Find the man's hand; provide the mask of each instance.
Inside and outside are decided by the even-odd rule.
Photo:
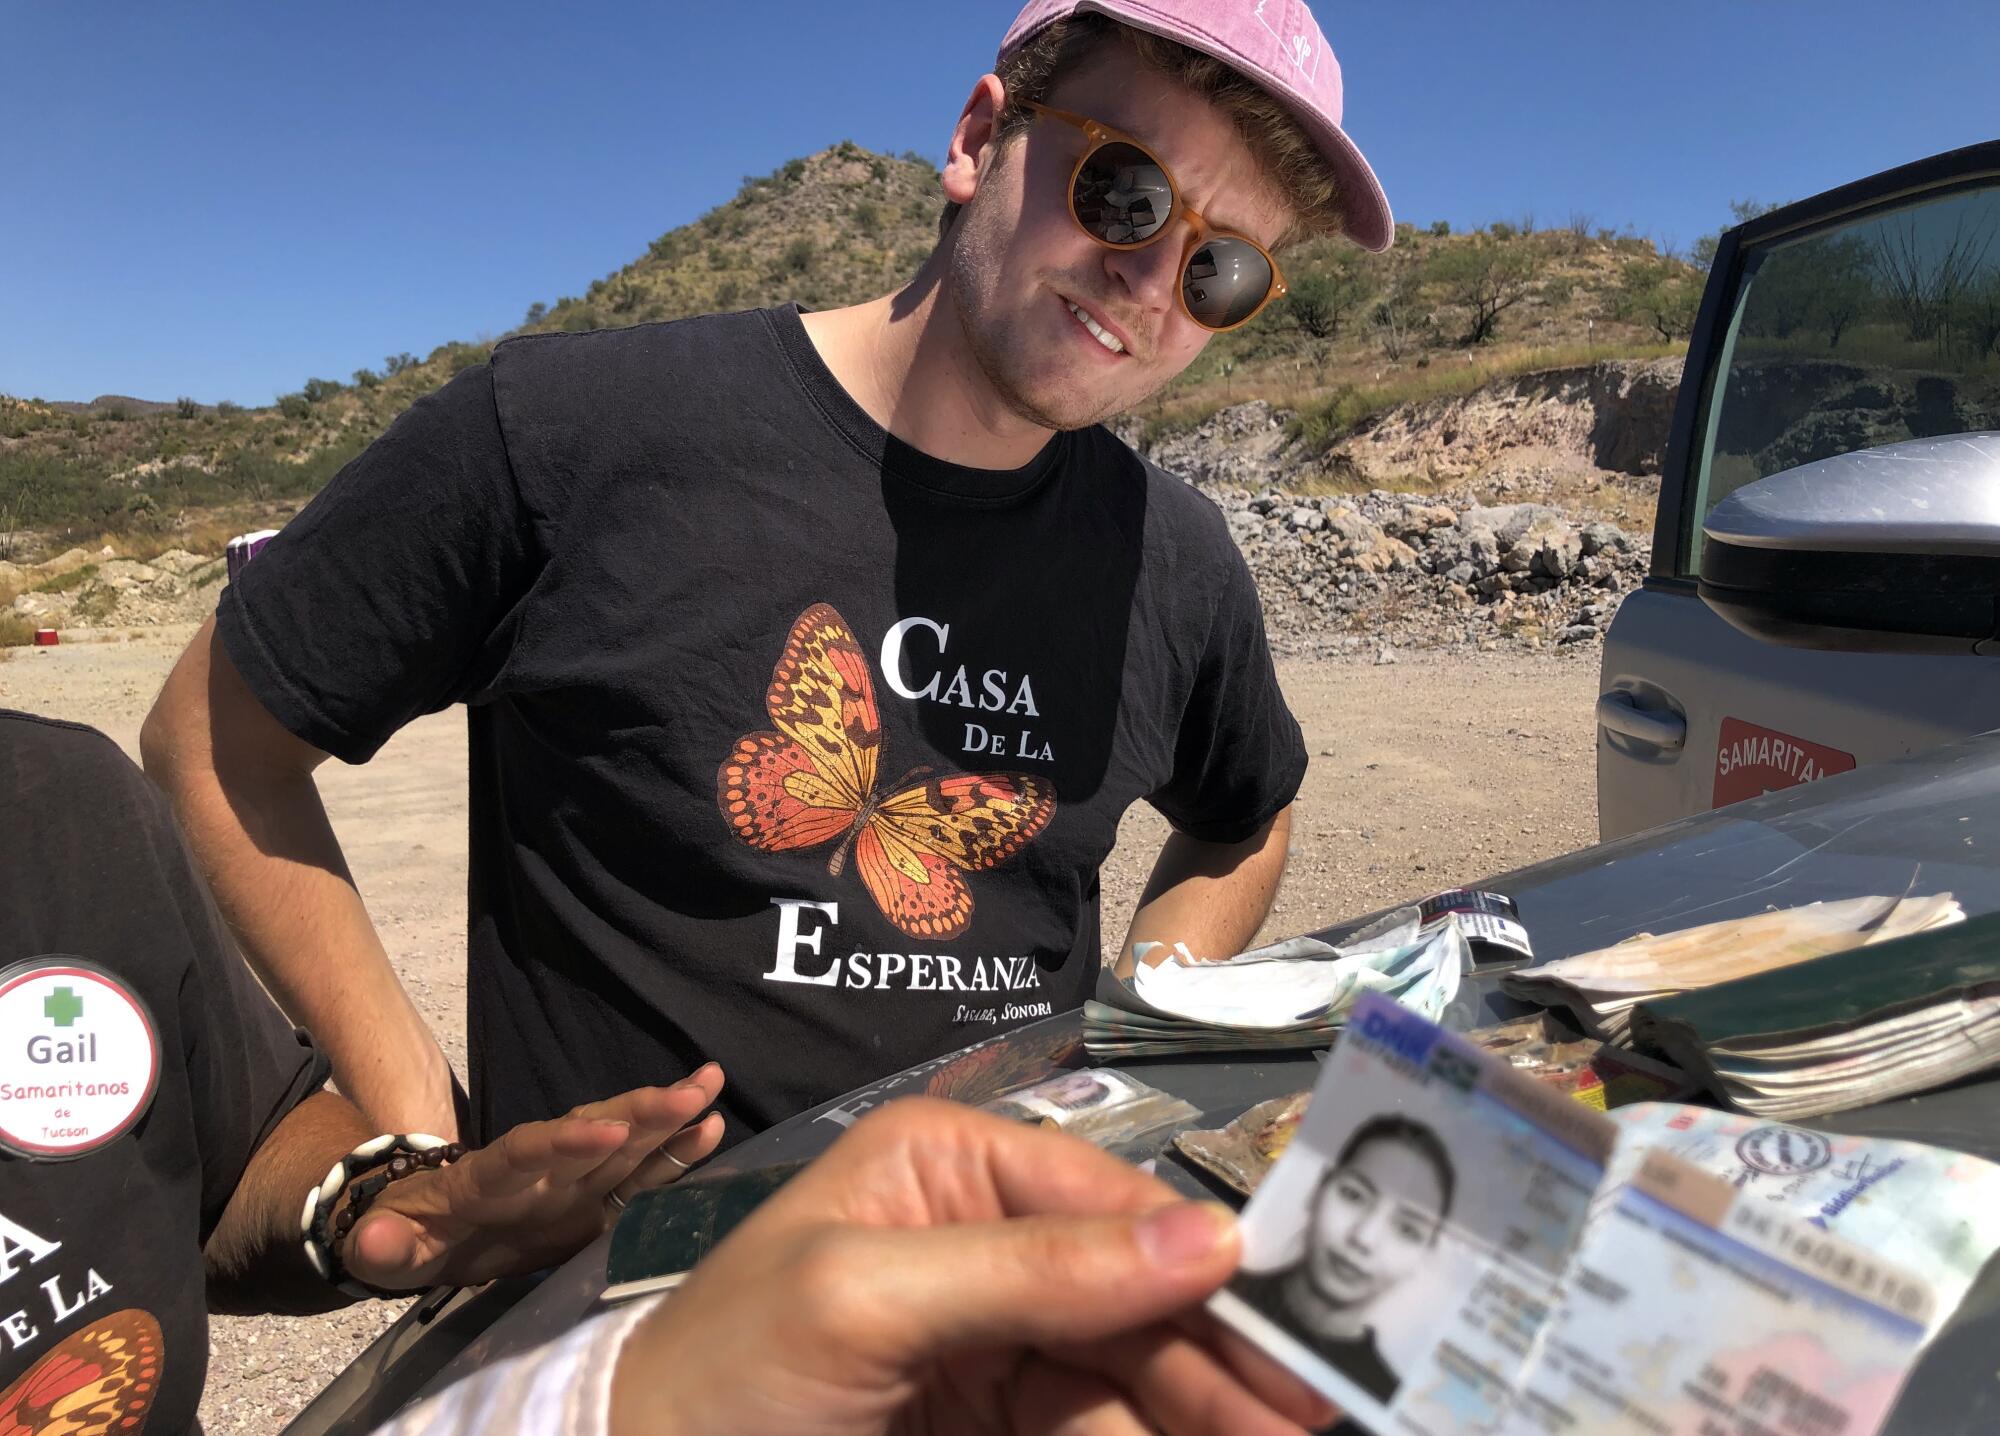
[[[342,1255],[349,1272],[364,1283],[391,1290],[409,1290],[440,1283],[472,1285],[503,1275],[536,1270],[571,1254],[603,1232],[608,1218],[607,1193],[624,1195],[669,1182],[716,1149],[724,1129],[719,1113],[687,1125],[714,1102],[723,1084],[722,1070],[712,1062],[673,1087],[641,1089],[576,1109],[565,1117],[521,1125],[448,1167],[406,1178],[388,1186],[347,1237]]]
[[[703,1436],[754,1431],[770,1436],[909,1436],[937,1432],[1276,1435],[1332,1420],[1331,1407],[1193,1308],[1231,1276],[1241,1253],[1233,1218],[1220,1207],[1182,1202],[1159,1181],[1071,1137],[1011,1123],[952,1104],[918,1099],[895,1103],[862,1121],[737,1230],[633,1332],[620,1354],[610,1420],[614,1436]]]

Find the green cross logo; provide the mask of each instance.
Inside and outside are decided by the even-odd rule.
[[[68,986],[60,986],[44,999],[44,1014],[60,1027],[70,1027],[83,1012],[83,1003]]]

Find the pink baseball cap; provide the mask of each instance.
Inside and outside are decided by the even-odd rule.
[[[1082,11],[1096,11],[1120,22],[1171,39],[1222,61],[1269,91],[1288,107],[1333,167],[1347,200],[1343,233],[1365,249],[1379,253],[1392,245],[1394,225],[1388,200],[1371,167],[1340,126],[1343,94],[1341,68],[1303,0],[1029,0],[1002,39],[1000,61],[1052,22]]]

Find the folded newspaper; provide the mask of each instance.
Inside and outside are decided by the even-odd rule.
[[[1801,1118],[1867,1105],[1934,1088],[2000,1065],[2000,915],[1987,915],[1939,930],[1918,933],[1893,944],[1828,956],[1799,967],[1646,1002],[1633,1011],[1633,1041],[1668,1053],[1726,1103],[1768,1117]]]
[[[1520,999],[1569,1010],[1585,1029],[1604,1040],[1627,1045],[1631,1011],[1639,1003],[1764,973],[1834,953],[1893,940],[1964,920],[1964,911],[1948,892],[1926,897],[1863,897],[1810,904],[1717,922],[1660,935],[1639,934],[1614,945],[1508,974],[1500,980],[1503,991]]]
[[[1210,1308],[1376,1433],[1655,1436],[1805,1432],[1871,1436],[1884,1423],[1910,1370],[2000,1242],[2000,1166],[1917,1144],[1839,1137],[1675,1104],[1643,1104],[1610,1116],[1596,1113],[1393,1002],[1371,993],[1358,1000],[1294,1135],[1244,1212],[1244,1266]]]
[[[1335,944],[1314,936],[1296,937],[1220,961],[1197,960],[1183,947],[1164,955],[1157,944],[1141,944],[1132,977],[1122,980],[1108,967],[1100,975],[1096,1000],[1084,1005],[1084,1042],[1091,1057],[1106,1058],[1208,1052],[1326,1047],[1362,992],[1380,992],[1431,1018],[1441,1017],[1459,991],[1462,975],[1472,967],[1472,939],[1527,957],[1527,936],[1513,918],[1511,901],[1493,894],[1448,893],[1395,911]]]

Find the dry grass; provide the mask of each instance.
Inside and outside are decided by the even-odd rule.
[[[35,631],[35,624],[10,612],[0,611],[0,651],[31,644]]]

